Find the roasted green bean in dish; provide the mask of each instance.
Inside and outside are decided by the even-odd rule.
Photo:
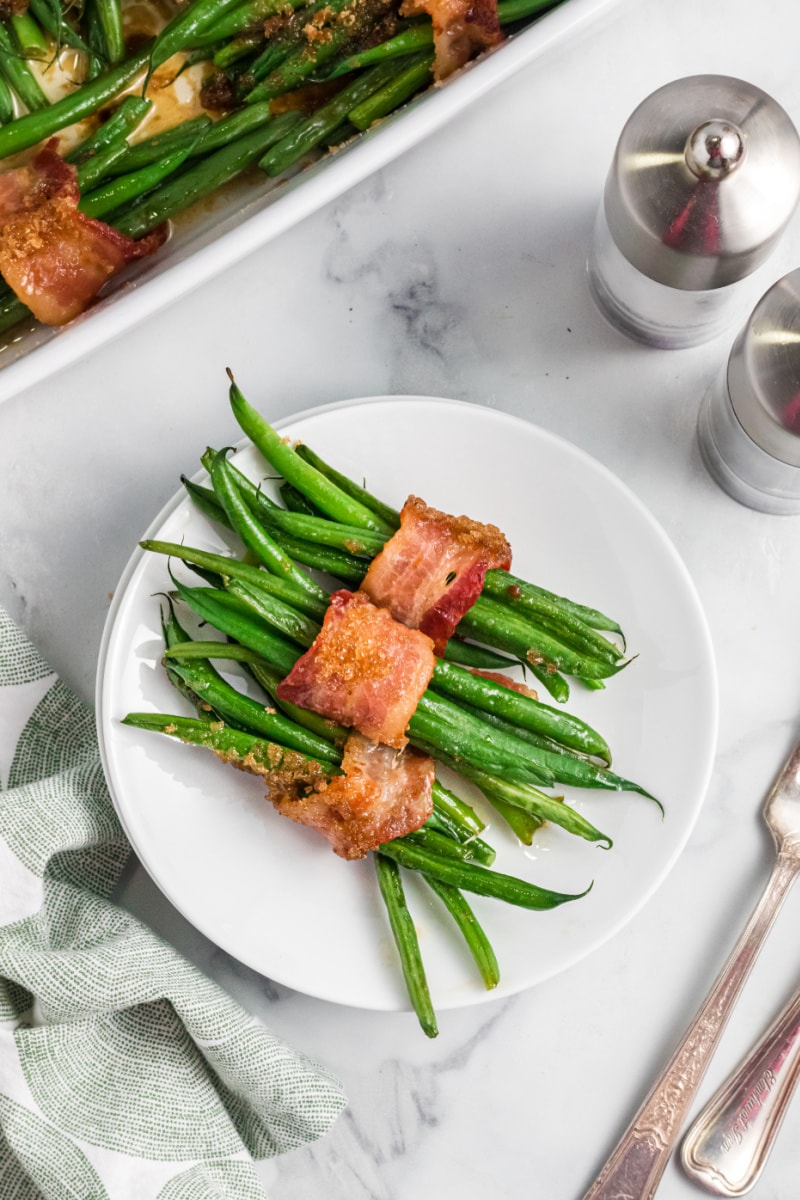
[[[28,319],[60,327],[86,310],[109,283],[134,260],[157,253],[167,237],[170,223],[244,173],[275,180],[359,135],[433,83],[438,83],[561,0],[300,0],[189,0],[175,7],[174,0],[69,0],[8,0],[0,28],[0,333]]]
[[[512,552],[504,533],[494,525],[442,512],[412,494],[398,512],[320,458],[309,446],[289,444],[248,401],[231,378],[230,401],[238,425],[261,456],[271,492],[241,471],[228,448],[204,452],[209,484],[185,481],[193,503],[240,545],[239,556],[168,541],[144,540],[141,547],[164,558],[163,668],[190,711],[128,713],[125,724],[210,750],[226,763],[258,777],[277,813],[318,832],[344,860],[371,858],[411,1002],[427,1035],[436,1034],[436,1019],[402,875],[412,871],[439,899],[443,916],[453,918],[486,988],[496,987],[500,972],[488,937],[464,892],[541,912],[587,896],[591,881],[578,893],[553,890],[496,870],[483,817],[445,782],[448,772],[478,790],[511,838],[527,846],[545,823],[556,837],[575,837],[611,850],[611,838],[556,791],[560,786],[650,796],[643,786],[611,770],[612,749],[597,730],[559,705],[543,702],[524,677],[559,678],[558,697],[575,686],[613,686],[613,676],[630,662],[618,623],[589,606],[566,599],[510,573]]]

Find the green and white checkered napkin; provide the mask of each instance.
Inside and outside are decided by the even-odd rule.
[[[345,1104],[340,1088],[323,1070],[286,1046],[149,929],[107,899],[130,851],[109,799],[100,763],[92,714],[74,698],[0,609],[0,1198],[8,1200],[264,1200],[253,1161],[296,1147],[325,1133]]]

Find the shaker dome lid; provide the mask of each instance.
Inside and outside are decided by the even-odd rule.
[[[759,302],[735,342],[728,362],[728,387],[732,408],[740,423],[753,441],[769,454],[787,464],[800,468],[800,268],[788,274],[769,289]]]
[[[766,258],[794,212],[800,197],[800,136],[782,107],[758,87],[730,76],[702,75],[676,80],[652,93],[632,114],[621,133],[606,184],[604,204],[609,228],[618,248],[639,271],[662,284],[686,290],[709,290],[731,284],[751,273]]]

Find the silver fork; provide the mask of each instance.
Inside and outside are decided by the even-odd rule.
[[[767,797],[763,815],[776,843],[776,858],[769,881],[745,929],[695,1019],[589,1191],[583,1200],[649,1200],[654,1195],[678,1137],[684,1120],[738,996],[768,932],[800,868],[800,746],[798,742]]]
[[[761,1174],[800,1077],[800,994],[799,990],[774,1021],[756,1047],[709,1102],[688,1131],[681,1148],[681,1161],[688,1176],[714,1193],[728,1197],[741,1196],[752,1188]]]

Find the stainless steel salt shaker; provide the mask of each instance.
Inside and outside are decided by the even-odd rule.
[[[765,293],[734,342],[725,368],[704,396],[699,412],[698,435],[703,460],[713,479],[736,500],[752,508],[775,514],[800,514],[800,268],[783,277]]]
[[[596,221],[588,268],[591,291],[601,311],[620,330],[639,341],[662,348],[674,349],[696,345],[716,336],[743,314],[741,293],[736,285],[765,261],[795,210],[800,196],[800,138],[790,118],[777,102],[756,86],[728,76],[700,75],[674,81],[654,92],[637,107],[621,132]]]

